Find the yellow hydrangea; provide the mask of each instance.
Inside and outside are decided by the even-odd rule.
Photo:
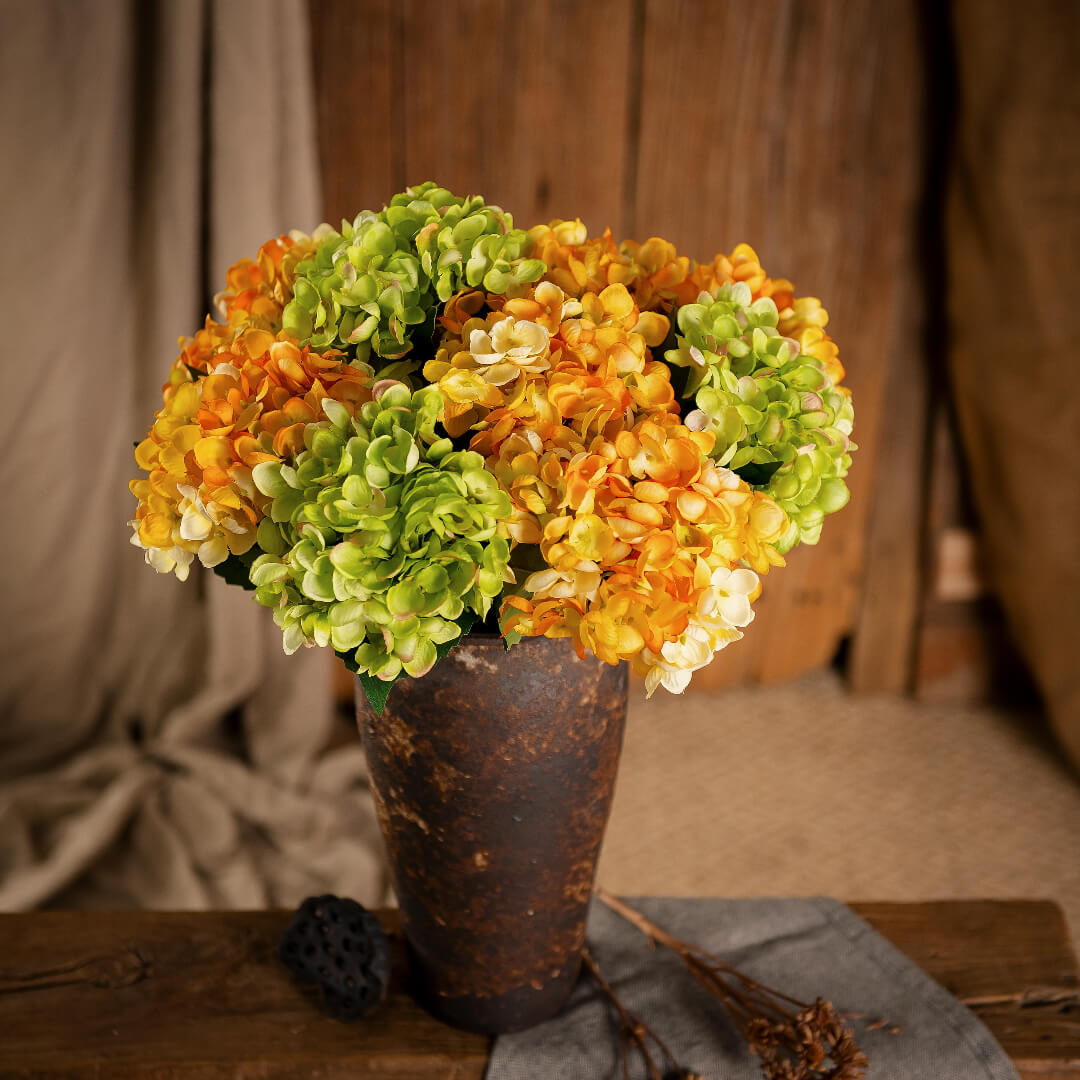
[[[217,347],[207,360],[210,375],[165,387],[164,403],[148,436],[136,448],[136,463],[150,475],[130,482],[139,504],[133,522],[132,543],[146,551],[147,561],[157,569],[185,577],[194,555],[206,566],[218,565],[231,554],[244,554],[252,548],[267,500],[255,486],[251,472],[259,463],[287,459],[303,449],[305,426],[324,417],[323,400],[336,399],[352,412],[371,397],[373,380],[370,370],[347,365],[335,351],[320,355],[299,347],[288,336],[251,328],[234,329],[228,342]]]
[[[510,298],[481,298],[474,292],[451,301],[443,324],[446,331],[434,359],[425,365],[423,376],[438,387],[447,401],[443,419],[449,433],[456,436],[479,424],[503,438],[519,425],[540,426],[549,431],[567,422],[583,437],[600,430],[613,434],[625,425],[626,417],[676,409],[667,364],[652,359],[650,348],[664,340],[670,327],[666,316],[640,312],[624,286],[608,286],[600,293],[587,293],[577,301],[552,282],[545,281]],[[492,435],[480,436],[473,448],[486,452],[493,448]]]
[[[507,598],[503,608],[504,627],[523,635],[571,636],[582,655],[586,649],[609,661],[632,660],[670,687],[682,683],[717,650],[741,635],[739,629],[751,620],[748,597],[758,595],[757,574],[738,565],[751,560],[764,570],[783,562],[773,546],[787,524],[783,511],[708,458],[713,436],[687,429],[675,416],[642,420],[609,440],[599,435],[588,445],[573,441],[563,449],[553,449],[525,430],[508,437],[488,465],[511,495],[515,512],[510,532],[524,542],[537,542],[547,568],[525,577],[521,594]]]

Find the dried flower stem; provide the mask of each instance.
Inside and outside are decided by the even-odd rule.
[[[583,953],[583,963],[616,1012],[620,1025],[620,1067],[624,1080],[630,1080],[630,1057],[633,1050],[637,1051],[646,1067],[649,1080],[662,1080],[674,1074],[689,1080],[693,1080],[694,1074],[680,1067],[666,1045],[655,1031],[623,1004],[602,974],[590,950],[586,948]],[[664,1071],[650,1048],[650,1040],[656,1045],[662,1060],[670,1064],[672,1069]]]
[[[853,1031],[845,1026],[831,1003],[820,999],[808,1004],[753,980],[701,947],[674,937],[640,913],[599,887],[593,895],[640,930],[654,947],[659,944],[678,954],[696,980],[723,1004],[752,1051],[761,1058],[763,1073],[770,1080],[861,1080],[869,1061],[855,1043]]]

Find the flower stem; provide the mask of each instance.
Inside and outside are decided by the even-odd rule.
[[[679,1066],[670,1050],[657,1033],[638,1016],[625,1006],[602,974],[591,951],[586,947],[583,953],[583,964],[615,1010],[620,1024],[620,1064],[623,1077],[629,1080],[629,1059],[631,1050],[636,1050],[644,1063],[650,1080],[663,1080],[667,1076],[694,1077],[693,1073]],[[662,1070],[661,1063],[656,1060],[649,1046],[650,1039],[662,1055],[662,1060],[670,1063],[673,1068],[667,1071]]]
[[[757,982],[699,946],[674,937],[639,912],[598,886],[593,896],[636,927],[655,949],[658,944],[678,954],[698,984],[719,1000],[747,1042],[749,1049],[759,1057],[764,1075],[771,1080],[861,1080],[869,1061],[855,1043],[854,1035],[830,1003],[820,998],[808,1004]]]

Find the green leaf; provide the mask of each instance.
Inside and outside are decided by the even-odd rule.
[[[391,681],[383,681],[367,673],[356,672],[370,706],[377,717],[382,715],[387,699],[396,679]],[[402,672],[399,678],[404,676],[404,670]]]
[[[254,590],[255,586],[250,581],[250,567],[260,553],[258,547],[253,547],[250,551],[242,555],[231,554],[225,561],[212,567],[212,571],[231,585],[237,585],[247,590]]]
[[[777,461],[769,462],[749,462],[733,470],[742,479],[749,485],[757,487],[767,485],[775,472],[781,467],[782,462]]]
[[[207,373],[199,370],[191,365],[185,363],[184,366],[195,381],[205,377]]]
[[[377,716],[381,716],[391,689],[398,679],[409,677],[403,669],[395,679],[384,681],[365,672],[359,671],[352,652],[345,653],[340,651],[335,654],[340,657],[348,669],[356,674],[371,708]],[[457,637],[436,645],[437,663],[444,658],[459,641],[470,632],[478,621],[477,613],[467,611],[456,621],[460,631]]]

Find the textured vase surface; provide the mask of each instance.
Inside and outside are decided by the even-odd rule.
[[[579,972],[586,914],[603,834],[608,819],[626,715],[627,670],[578,657],[568,640],[526,639],[507,652],[498,636],[469,636],[423,678],[402,680],[393,687],[382,717],[376,717],[357,686],[357,713],[369,766],[373,792],[410,953],[414,994],[437,1017],[469,1030],[493,1033],[520,1030],[554,1016],[564,1003]]]

